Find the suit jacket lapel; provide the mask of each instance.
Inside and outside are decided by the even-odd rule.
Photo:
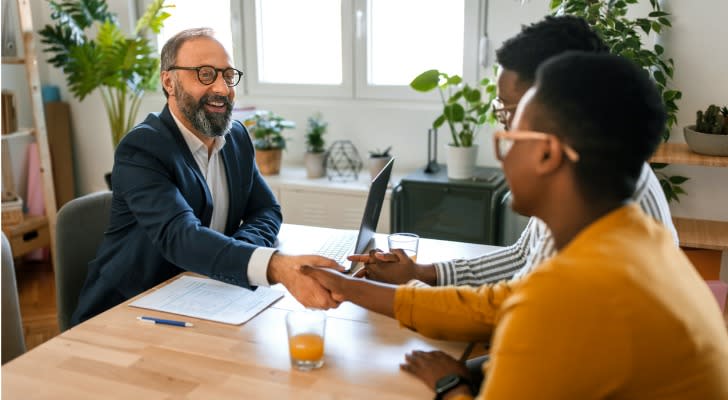
[[[198,216],[205,227],[210,227],[213,207],[212,197],[205,179],[200,170],[196,162],[175,121],[167,104],[160,114],[160,119],[168,129],[184,158],[186,164],[194,173],[205,194],[205,205],[202,211],[202,215]]]

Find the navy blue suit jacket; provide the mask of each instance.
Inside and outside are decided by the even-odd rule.
[[[227,283],[248,287],[247,266],[252,253],[259,246],[273,246],[282,221],[280,206],[255,165],[253,146],[247,131],[239,122],[235,121],[221,153],[226,172],[229,191],[229,211],[224,235],[209,228],[213,206],[208,186],[167,106],[160,114],[153,113],[128,133],[117,147],[112,175],[113,195],[110,223],[95,259],[90,262],[87,277],[71,322],[77,324],[158,284],[184,271],[196,272]]]

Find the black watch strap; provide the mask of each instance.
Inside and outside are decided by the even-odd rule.
[[[465,377],[461,375],[455,374],[451,374],[445,376],[441,378],[436,382],[435,389],[435,400],[442,400],[445,394],[446,394],[457,387],[464,385],[468,385],[467,386],[472,395],[472,386],[470,380]]]

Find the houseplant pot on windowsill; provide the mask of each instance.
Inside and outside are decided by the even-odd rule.
[[[308,178],[319,178],[325,176],[325,162],[326,158],[325,143],[323,136],[326,132],[328,123],[324,121],[322,115],[319,113],[308,118],[308,124],[306,134],[305,134],[307,151],[304,156],[304,163]]]
[[[688,146],[693,152],[706,155],[721,156],[728,156],[728,107],[719,108],[714,105],[710,105],[705,112],[701,111],[697,112],[696,124],[684,127],[684,135]]]
[[[287,139],[282,136],[281,132],[285,129],[295,128],[295,123],[284,118],[269,111],[257,111],[251,119],[245,121],[246,126],[250,126],[249,122],[252,122],[251,130],[254,146],[256,150],[256,163],[259,170],[263,175],[275,175],[279,174],[282,160],[282,150],[285,149]]]
[[[417,76],[410,84],[413,89],[423,92],[427,92],[437,88],[439,92],[443,107],[443,113],[435,119],[432,126],[436,129],[447,123],[451,133],[451,142],[448,147],[447,160],[447,174],[450,179],[470,179],[473,175],[477,157],[478,148],[474,141],[481,126],[488,122],[496,121],[490,112],[491,102],[495,97],[496,89],[494,84],[487,78],[482,79],[476,88],[462,82],[462,78],[456,75],[451,76],[437,70],[428,70]],[[448,99],[444,97],[447,89]]]
[[[391,146],[382,151],[378,149],[369,151],[369,155],[368,166],[370,174],[372,180],[377,176],[386,165],[392,157],[390,153],[392,147]]]

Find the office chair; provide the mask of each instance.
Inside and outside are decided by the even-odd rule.
[[[2,364],[12,360],[26,351],[22,322],[20,311],[14,263],[10,244],[4,233],[2,233],[2,277],[1,275],[2,286]]]
[[[112,198],[112,192],[106,191],[89,194],[72,200],[62,207],[57,216],[56,235],[56,255],[55,278],[59,328],[61,332],[71,328],[70,319],[77,306],[79,296],[87,274],[88,264],[95,256],[100,245],[105,231],[109,223]]]

